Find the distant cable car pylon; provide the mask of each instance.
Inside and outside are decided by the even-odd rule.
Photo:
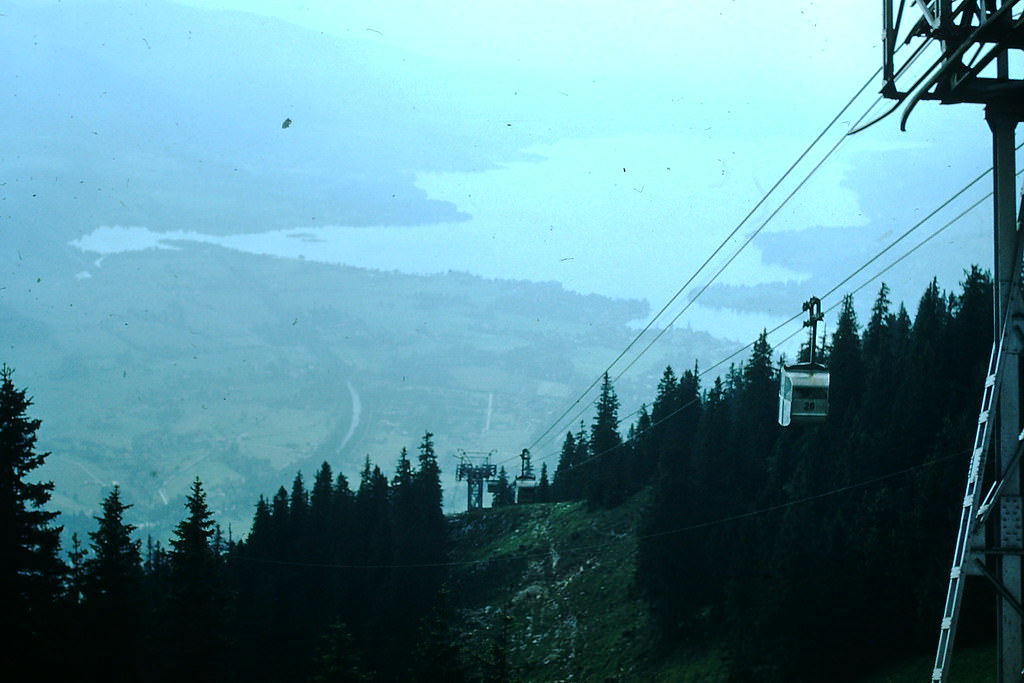
[[[496,474],[497,466],[491,463],[489,458],[497,452],[493,450],[487,452],[479,451],[467,451],[463,449],[458,449],[460,461],[456,471],[457,481],[467,481],[468,487],[468,500],[467,511],[483,508],[483,494],[485,483],[489,483]]]
[[[812,296],[803,306],[803,310],[808,312],[808,319],[803,323],[805,327],[810,327],[810,337],[808,362],[789,365],[783,365],[780,372],[779,407],[778,422],[782,426],[809,424],[819,424],[825,421],[828,412],[830,375],[826,367],[817,361],[816,353],[817,335],[817,325],[823,318],[820,299]]]

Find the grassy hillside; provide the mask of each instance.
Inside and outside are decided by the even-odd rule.
[[[579,503],[540,504],[478,511],[454,516],[451,520],[455,562],[464,563],[455,570],[452,598],[458,607],[454,626],[469,658],[481,675],[494,665],[494,648],[507,649],[508,665],[514,679],[542,681],[639,679],[652,655],[652,624],[644,601],[631,590],[636,551],[635,531],[643,501],[638,499],[616,510],[587,513]]]
[[[550,503],[481,510],[449,517],[455,564],[451,584],[455,617],[451,625],[471,673],[481,677],[494,674],[504,650],[511,681],[660,681],[675,683],[712,683],[729,681],[729,661],[725,652],[711,651],[660,651],[648,604],[634,586],[636,528],[649,497],[642,493],[615,510],[588,511],[583,503]],[[971,645],[956,649],[952,675],[953,681],[970,683],[992,680],[996,655],[991,645]],[[902,661],[882,666],[859,683],[908,683],[930,679],[934,652],[911,653]],[[680,580],[685,580],[685,567],[680,565]],[[828,672],[822,672],[821,680],[829,680]]]
[[[728,668],[718,653],[687,653],[665,658],[658,652],[654,624],[646,601],[633,585],[636,562],[636,528],[649,497],[641,494],[614,510],[588,511],[583,503],[536,504],[463,513],[449,518],[454,542],[452,594],[457,613],[453,625],[472,673],[483,676],[494,669],[496,650],[505,649],[510,679],[526,681],[724,681]]]

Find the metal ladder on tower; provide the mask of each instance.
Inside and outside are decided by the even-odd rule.
[[[961,510],[959,527],[941,623],[938,643],[932,677],[933,682],[947,683],[953,643],[963,594],[963,582],[966,577],[965,564],[976,557],[970,546],[977,529],[976,520],[980,502],[980,487],[991,436],[991,412],[997,392],[1002,353],[1002,338],[994,344],[991,352],[967,479],[966,489]]]
[[[985,545],[985,523],[1001,491],[1004,479],[999,476],[982,501],[980,494],[986,459],[991,442],[993,405],[999,393],[1000,378],[1005,342],[1013,323],[1008,315],[1004,321],[999,341],[993,344],[986,377],[961,512],[957,538],[940,628],[940,634],[932,676],[933,683],[947,683],[956,628],[967,574],[978,573],[994,579],[985,568],[982,558]],[[1021,457],[1022,449],[1019,445],[1004,474],[1013,471]],[[1018,437],[1018,445],[1024,436],[1023,432]]]

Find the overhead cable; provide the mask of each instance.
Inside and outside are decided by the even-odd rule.
[[[528,448],[532,450],[560,425],[565,417],[577,407],[616,365],[696,279],[773,194],[871,84],[880,72],[880,68],[874,72],[795,160],[704,261],[608,366],[533,442]],[[802,187],[824,162],[817,164],[797,188]],[[780,210],[781,206],[754,232],[755,236]],[[839,142],[826,154],[826,158],[832,154],[839,145]],[[752,236],[740,247],[740,252],[750,242]],[[727,266],[738,256],[738,252],[729,259]],[[656,337],[655,341],[665,333],[663,329]],[[669,324],[669,328],[679,317],[680,313]],[[684,310],[692,304],[695,299],[691,299]],[[783,204],[793,196],[795,190],[786,199]],[[636,363],[635,358],[626,369]],[[721,270],[711,279],[713,280],[720,274]],[[650,348],[650,343],[640,354]]]

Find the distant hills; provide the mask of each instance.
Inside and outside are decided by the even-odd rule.
[[[498,459],[513,458],[548,426],[611,361],[635,333],[627,323],[647,315],[645,303],[569,293],[557,284],[487,280],[464,274],[413,276],[246,254],[212,246],[183,243],[177,248],[109,255],[98,263],[74,249],[49,248],[50,260],[21,259],[0,295],[0,358],[16,369],[16,382],[36,398],[31,413],[43,420],[40,447],[53,452],[45,472],[57,483],[55,501],[69,527],[90,526],[88,516],[115,481],[144,524],[159,538],[180,515],[180,497],[197,474],[207,487],[219,521],[246,529],[258,494],[270,494],[301,469],[309,477],[323,459],[352,479],[367,455],[389,470],[402,447],[412,449],[427,429],[435,433],[447,491],[446,508],[458,510],[465,494],[454,482],[455,449],[496,450]],[[688,367],[698,358],[719,357],[732,350],[703,332],[672,331],[617,387],[626,407],[648,399],[666,363]],[[561,432],[536,457],[554,468]],[[580,405],[583,420],[591,421],[590,405]]]
[[[416,183],[416,173],[480,171],[529,158],[524,149],[550,140],[550,130],[505,122],[522,118],[514,89],[467,66],[437,63],[358,36],[335,37],[255,15],[204,10],[168,3],[15,4],[4,13],[0,56],[11,67],[0,74],[7,122],[0,132],[0,360],[16,368],[15,382],[36,397],[32,413],[43,420],[40,446],[54,452],[47,465],[68,530],[91,526],[89,516],[114,481],[157,537],[179,518],[181,497],[195,475],[202,476],[219,521],[246,528],[257,496],[326,460],[352,477],[368,454],[388,470],[402,447],[414,447],[426,429],[435,432],[452,508],[457,508],[451,454],[458,448],[493,450],[509,458],[537,437],[619,353],[634,333],[629,324],[647,315],[646,303],[576,295],[553,283],[490,281],[458,273],[421,277],[253,255],[189,241],[170,245],[175,248],[98,256],[70,244],[101,226],[142,226],[154,231],[193,231],[220,236],[316,225],[397,226],[460,222],[467,218],[453,203],[429,197]],[[672,332],[616,387],[629,410],[648,398],[666,362],[689,367],[697,358],[720,358],[730,351],[704,333]],[[554,106],[545,115],[551,125],[571,114]],[[537,459],[554,459],[558,441]]]

